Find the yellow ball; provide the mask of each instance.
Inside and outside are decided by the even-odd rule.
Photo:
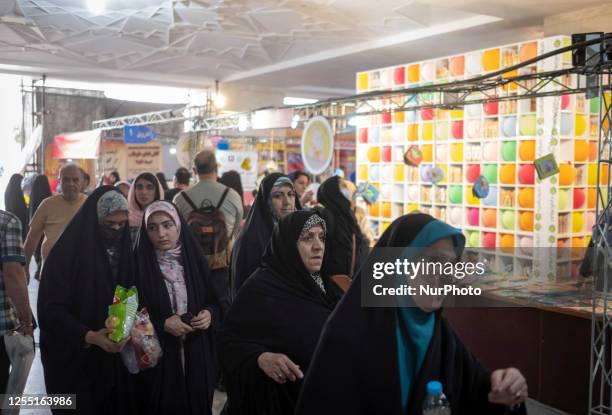
[[[574,212],[573,214],[572,212],[572,229],[574,233],[582,232],[584,225],[584,216],[582,213],[578,212]]]
[[[376,146],[369,148],[367,153],[369,162],[374,163],[380,162],[380,147]]]

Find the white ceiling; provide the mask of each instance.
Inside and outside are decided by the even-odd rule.
[[[106,0],[106,11],[97,17],[86,9],[87,0],[0,0],[0,70],[94,81],[125,81],[201,87],[215,82],[256,85],[318,95],[335,95],[353,91],[355,73],[360,70],[395,64],[540,36],[543,17],[607,2],[600,0],[222,0]]]

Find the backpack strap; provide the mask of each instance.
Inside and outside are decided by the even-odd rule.
[[[219,210],[225,199],[230,189],[229,187],[226,187],[222,196],[216,207],[216,210]]]
[[[192,200],[187,194],[186,191],[182,191],[181,193],[183,196],[185,200],[191,207],[194,211],[198,209],[195,204]]]

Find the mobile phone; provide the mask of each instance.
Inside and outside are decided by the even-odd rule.
[[[187,312],[180,316],[181,321],[186,324],[191,326],[191,322],[194,316],[193,315],[191,312]]]

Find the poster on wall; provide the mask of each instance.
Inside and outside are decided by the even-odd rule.
[[[217,150],[216,155],[218,166],[218,172],[219,176],[226,172],[233,170],[237,171],[241,175],[242,186],[245,193],[255,190],[258,170],[258,155],[256,151],[243,151]]]
[[[301,149],[299,146],[287,145],[286,152],[287,150],[287,173],[295,171],[304,171],[305,168],[304,165],[301,153]]]
[[[160,142],[152,142],[145,145],[126,145],[127,159],[127,178],[134,178],[139,174],[145,172],[150,172],[155,173],[161,170],[162,166],[162,148]]]
[[[126,173],[127,163],[127,151],[126,146],[123,142],[114,140],[115,141],[107,140],[102,142],[102,155],[100,158],[100,168],[105,176],[106,175],[113,171],[117,171],[122,178],[127,177]]]
[[[326,118],[321,116],[316,116],[309,120],[304,129],[301,142],[301,153],[305,169],[309,174],[318,175],[324,172],[328,167],[332,161],[334,144],[334,138],[331,126]]]

